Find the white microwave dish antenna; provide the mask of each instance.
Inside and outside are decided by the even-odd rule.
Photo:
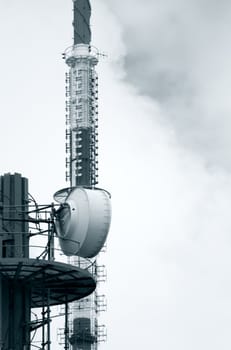
[[[82,187],[77,187],[65,192],[67,196],[60,201],[62,203],[56,214],[56,230],[59,238],[59,242],[62,250],[65,255],[70,256],[76,255],[85,258],[91,258],[97,255],[102,248],[106,240],[109,231],[111,220],[111,205],[110,196],[108,192],[101,189],[89,189]],[[56,194],[54,197],[57,198]]]

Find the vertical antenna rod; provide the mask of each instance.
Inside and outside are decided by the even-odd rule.
[[[81,44],[90,44],[91,38],[90,20],[91,12],[91,6],[89,1],[87,0],[74,0],[74,18],[73,22],[74,32],[74,45]]]

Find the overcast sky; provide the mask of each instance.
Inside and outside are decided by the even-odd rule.
[[[92,20],[93,44],[108,55],[98,64],[100,99],[100,186],[112,192],[113,204],[113,220],[108,245],[107,261],[108,279],[107,285],[108,311],[105,317],[108,330],[108,342],[100,348],[114,350],[120,349],[193,350],[229,350],[231,345],[231,225],[230,221],[231,193],[230,121],[231,107],[230,99],[231,89],[231,49],[228,41],[231,23],[231,6],[227,0],[216,2],[212,0],[123,0],[92,0]],[[72,0],[50,0],[44,1],[22,0],[0,0],[0,40],[1,44],[0,71],[1,158],[0,165],[1,173],[17,171],[30,178],[30,192],[41,203],[51,203],[53,192],[65,186],[64,167],[65,94],[64,83],[65,65],[61,58],[61,52],[72,43]]]

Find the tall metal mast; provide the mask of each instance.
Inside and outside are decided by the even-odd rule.
[[[74,18],[73,22],[74,32],[74,42],[72,47],[66,50],[65,55],[66,62],[70,70],[66,75],[66,145],[66,179],[69,183],[71,187],[85,187],[93,189],[98,182],[98,79],[95,67],[98,62],[97,55],[92,53],[90,45],[91,37],[90,21],[91,7],[89,0],[73,0],[74,10]],[[70,341],[73,350],[77,349],[90,350],[96,350],[98,341],[104,340],[105,335],[104,330],[104,326],[98,326],[97,315],[100,308],[104,309],[105,305],[104,298],[95,293],[79,302],[75,302],[70,309],[72,313],[72,324],[70,327]],[[95,262],[92,268],[97,281],[104,278],[104,270],[99,268]],[[86,262],[78,257],[72,258],[71,262],[79,267],[86,268]]]
[[[70,183],[71,187],[80,186],[94,187],[97,183],[97,178],[98,162],[97,158],[98,116],[98,79],[95,67],[98,62],[97,57],[90,52],[90,41],[91,37],[90,22],[91,7],[88,0],[74,0],[74,19],[73,23],[74,29],[74,45],[66,51],[66,62],[70,68],[66,78],[66,93],[67,97],[66,106],[66,123],[67,127],[66,134],[67,143],[66,144],[67,158],[66,162],[67,168],[67,179]]]

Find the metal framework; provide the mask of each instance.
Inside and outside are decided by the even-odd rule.
[[[95,68],[98,62],[98,54],[90,45],[91,36],[90,23],[91,6],[89,0],[73,0],[74,14],[73,24],[74,30],[74,44],[64,52],[63,57],[69,69],[66,76],[66,180],[71,188],[80,186],[81,187],[95,188],[98,182],[98,77]],[[90,296],[72,304],[69,309],[71,315],[69,325],[70,343],[73,350],[81,349],[86,350],[97,350],[99,342],[106,340],[106,326],[98,324],[98,316],[100,312],[106,310],[106,300],[104,295],[98,295],[96,291]],[[99,265],[97,261],[94,261],[89,269],[92,274],[98,283],[106,280],[106,276],[105,267]],[[83,258],[73,257],[68,261],[75,266],[85,269],[87,265]],[[65,344],[65,329],[58,329],[60,344]]]
[[[50,322],[52,317],[51,312],[51,306],[64,304],[67,310],[69,303],[82,298],[92,293],[96,286],[96,282],[88,270],[58,261],[57,257],[60,252],[56,247],[55,224],[56,206],[52,204],[48,205],[38,205],[28,193],[28,181],[19,174],[6,174],[0,177],[0,281],[0,338],[1,350],[29,350],[36,347],[42,350],[51,350],[51,342]],[[68,348],[68,333],[66,329],[66,350]],[[68,323],[68,315],[66,311],[66,327]],[[37,313],[41,313],[41,317],[37,317]]]

